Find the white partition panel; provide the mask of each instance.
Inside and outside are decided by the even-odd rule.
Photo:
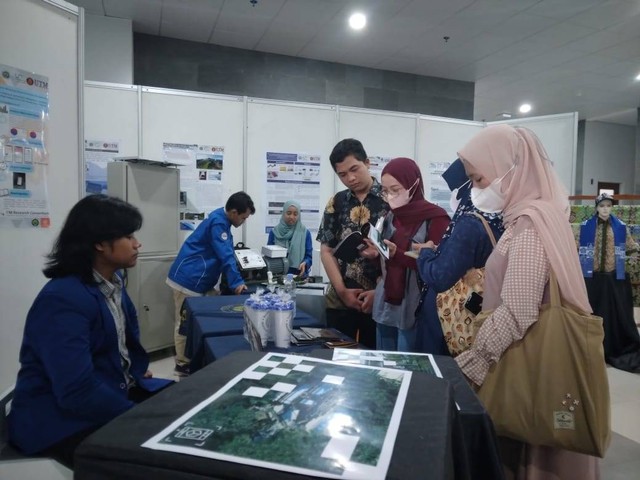
[[[501,123],[526,127],[535,132],[543,144],[555,169],[571,196],[575,191],[575,183],[577,152],[577,137],[578,113],[569,113],[537,117],[515,119],[504,121],[487,123],[487,125],[493,125]]]
[[[334,173],[329,162],[329,155],[336,142],[336,116],[335,107],[331,106],[249,99],[247,107],[247,146],[246,189],[256,203],[256,214],[246,221],[246,232],[247,246],[258,249],[268,241],[266,232],[268,208],[268,193],[274,191],[275,183],[267,183],[267,152],[320,156],[319,189],[312,186],[300,188],[293,184],[283,184],[284,188],[291,185],[290,198],[299,200],[297,196],[301,194],[305,196],[302,206],[306,203],[316,205],[318,213],[315,218],[320,218],[327,201],[334,191]],[[302,220],[312,231],[315,248],[320,248],[315,239],[315,232],[319,226],[318,221],[310,223],[303,211]],[[314,191],[318,191],[317,198],[308,198]]]
[[[119,145],[118,156],[139,156],[139,130],[138,97],[139,87],[132,85],[125,85],[96,82],[85,82],[84,89],[84,133],[85,139],[118,141]]]
[[[141,157],[153,160],[163,160],[163,144],[168,143],[178,144],[220,146],[224,147],[224,160],[221,189],[210,189],[211,194],[216,197],[207,202],[215,208],[223,206],[230,194],[243,189],[244,167],[243,163],[244,153],[244,102],[242,97],[206,94],[142,87],[141,114],[142,135],[141,140]]]
[[[391,157],[406,157],[415,159],[416,153],[416,127],[417,115],[397,113],[385,111],[340,107],[339,112],[339,139],[350,138],[355,138],[361,141],[368,156]],[[339,191],[345,188],[339,179],[334,177],[335,191]]]
[[[425,194],[426,198],[439,204],[444,207],[448,206],[449,195],[439,178],[446,165],[454,161],[457,157],[457,151],[470,139],[484,127],[483,122],[478,122],[448,119],[439,117],[420,116],[418,130],[418,160],[425,183]]]
[[[47,148],[49,155],[47,186],[50,208],[51,228],[16,229],[8,228],[0,230],[0,243],[3,247],[0,253],[0,304],[2,308],[0,327],[0,392],[14,383],[19,364],[18,354],[27,312],[37,293],[46,281],[42,273],[45,261],[44,256],[49,252],[69,210],[78,201],[82,189],[81,150],[80,140],[81,124],[82,32],[82,15],[76,6],[57,0],[1,0],[0,5],[0,43],[3,47],[0,63],[48,77],[49,110]]]

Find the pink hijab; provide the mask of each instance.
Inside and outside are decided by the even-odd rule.
[[[487,180],[492,181],[505,175],[515,164],[515,168],[500,183],[502,192],[505,196],[505,207],[503,211],[504,226],[508,226],[521,216],[529,216],[540,238],[550,263],[557,278],[563,299],[586,312],[592,311],[588,298],[575,245],[574,237],[568,221],[569,215],[569,205],[567,191],[557,176],[542,144],[533,132],[523,127],[514,127],[506,125],[497,125],[486,128],[471,139],[459,152],[459,157],[479,171]]]

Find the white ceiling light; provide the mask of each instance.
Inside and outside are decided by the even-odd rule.
[[[638,74],[635,78],[636,81],[640,81],[640,74]]]
[[[525,103],[521,105],[520,105],[519,109],[520,113],[528,113],[531,111],[532,107],[530,104],[526,103]]]
[[[364,14],[360,13],[353,13],[349,18],[349,24],[351,28],[355,30],[359,30],[363,29],[366,25],[366,17]]]

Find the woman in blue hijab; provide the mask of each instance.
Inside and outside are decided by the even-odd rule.
[[[268,245],[277,245],[287,248],[288,252],[289,268],[288,273],[292,273],[300,277],[307,277],[310,271],[312,263],[312,241],[310,231],[301,223],[301,211],[300,204],[294,200],[290,200],[284,204],[280,222],[269,232]]]

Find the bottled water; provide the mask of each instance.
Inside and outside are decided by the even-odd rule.
[[[290,299],[293,303],[293,315],[295,318],[296,312],[296,287],[295,283],[293,279],[293,273],[288,273],[284,279],[283,283],[284,285],[284,290],[290,297]]]

